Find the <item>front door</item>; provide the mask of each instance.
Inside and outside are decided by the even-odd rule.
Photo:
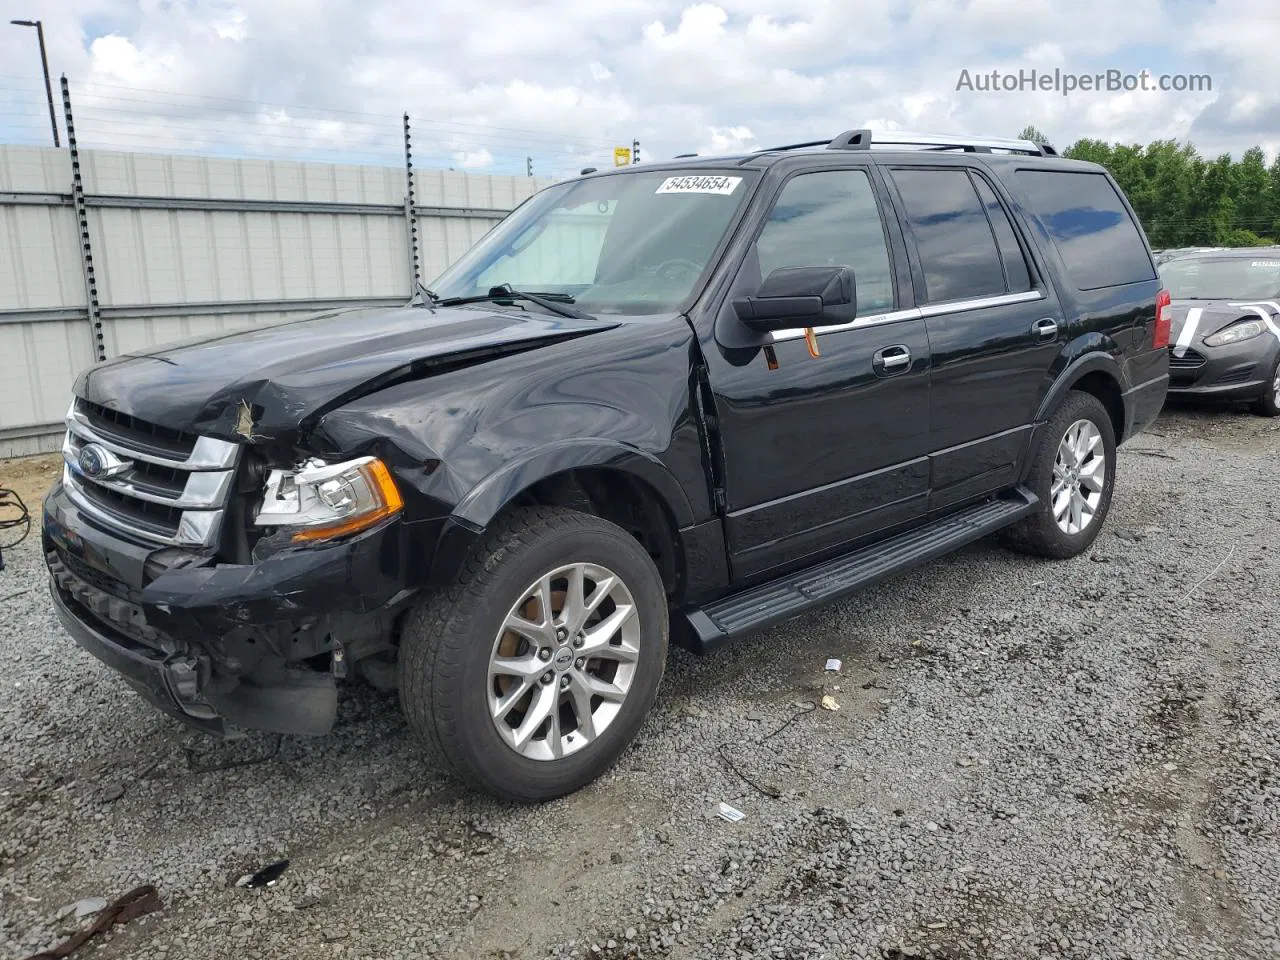
[[[914,311],[899,309],[906,269],[900,229],[884,216],[888,196],[874,167],[866,162],[855,167],[797,172],[784,181],[717,319],[717,329],[737,323],[732,296],[752,294],[772,271],[785,267],[845,265],[855,271],[857,314],[852,323],[816,328],[811,339],[799,329],[760,335],[761,343],[746,349],[726,349],[721,340],[703,341],[725,460],[726,528],[733,577],[740,582],[780,573],[924,516],[928,498],[929,386],[930,349],[924,322]]]
[[[1050,284],[1039,282],[1028,249],[983,172],[975,166],[896,166],[888,172],[903,208],[908,246],[914,248],[916,299],[924,315],[932,351],[930,420],[931,510],[942,511],[1014,484],[1024,457],[1035,413],[1051,382],[1050,369],[1067,335],[1062,310]]]

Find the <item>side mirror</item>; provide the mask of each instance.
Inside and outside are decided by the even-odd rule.
[[[813,267],[786,267],[775,270],[765,279],[755,296],[733,300],[735,313],[744,325],[757,332],[765,332],[792,327],[805,327],[848,322],[856,316],[856,289],[854,272],[849,266],[817,266]]]

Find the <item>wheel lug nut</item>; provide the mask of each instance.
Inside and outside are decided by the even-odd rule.
[[[567,635],[567,631],[563,628],[557,628],[556,632],[556,636],[558,640],[562,642],[566,639]]]
[[[580,635],[575,637],[572,643],[573,647],[577,648],[581,648],[584,644],[584,637]]]
[[[548,648],[541,648],[538,653],[538,656],[541,661],[546,662],[550,660],[553,652]]]
[[[550,684],[554,678],[553,673],[547,671],[541,678],[541,682],[544,684]]]
[[[579,657],[575,662],[575,667],[582,670],[585,665],[585,658]]]
[[[560,684],[561,688],[567,688],[570,684],[570,678],[567,674],[561,677]]]

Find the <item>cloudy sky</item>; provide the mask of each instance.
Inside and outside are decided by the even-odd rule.
[[[423,164],[522,173],[528,155],[540,174],[564,174],[586,163],[608,163],[614,146],[639,138],[645,157],[729,151],[828,136],[859,126],[1011,136],[1031,122],[1061,148],[1082,136],[1135,143],[1160,138],[1191,139],[1204,153],[1239,152],[1256,142],[1273,158],[1280,147],[1280,9],[1269,0],[584,0],[0,0],[7,19],[43,18],[52,71],[70,78],[80,140],[91,146],[398,162],[402,111],[414,117],[418,158]],[[34,30],[0,24],[0,142],[38,143],[50,136]],[[1153,86],[1161,75],[1210,75],[1211,91],[957,91],[964,73],[977,88],[983,75],[1055,70],[1070,75],[1150,72]]]

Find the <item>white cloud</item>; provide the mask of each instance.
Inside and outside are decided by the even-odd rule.
[[[860,0],[437,0],[235,0],[41,0],[52,70],[71,76],[82,143],[136,149],[234,149],[284,156],[327,156],[396,164],[402,152],[400,113],[410,112],[420,163],[522,172],[527,155],[541,173],[611,163],[612,146],[640,138],[646,156],[729,151],[823,137],[857,126],[1011,135],[1033,122],[1061,147],[1082,136],[1141,143],[1157,137],[1193,138],[1204,154],[1278,142],[1280,103],[1273,52],[1280,47],[1280,25],[1271,0]],[[1108,70],[1213,74],[1213,91],[1205,93],[956,92],[958,73],[1032,68],[1087,73]],[[38,64],[29,31],[0,31],[0,61],[11,76],[0,97],[0,137],[34,143],[47,134]]]
[[[721,155],[746,152],[759,148],[754,135],[749,127],[737,126],[728,128],[713,127],[708,130],[709,139],[695,150],[700,155]]]
[[[230,12],[224,20],[213,23],[213,28],[217,36],[222,39],[238,42],[244,41],[247,36],[246,22],[247,18],[243,11],[237,9]]]
[[[482,149],[472,151],[458,151],[453,154],[454,164],[459,167],[466,168],[481,168],[489,166],[493,160],[492,154],[486,149]]]

